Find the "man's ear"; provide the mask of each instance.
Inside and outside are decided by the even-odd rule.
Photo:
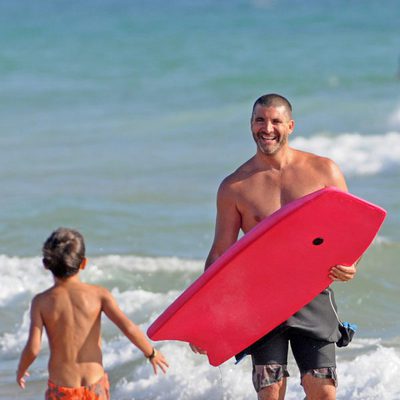
[[[83,259],[80,265],[80,269],[83,270],[84,270],[87,264],[87,258],[83,258]]]
[[[294,120],[290,120],[289,125],[289,130],[290,128],[289,135],[294,131],[295,126],[295,122]]]

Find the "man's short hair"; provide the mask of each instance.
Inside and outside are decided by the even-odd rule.
[[[52,272],[55,277],[63,279],[74,275],[79,272],[80,267],[85,257],[85,245],[83,236],[76,230],[65,228],[59,228],[53,232],[45,242],[42,249],[43,255],[43,265]]]
[[[282,106],[285,107],[287,113],[290,119],[292,119],[292,107],[289,101],[284,97],[278,94],[272,93],[270,94],[266,94],[258,98],[255,102],[253,106],[252,113],[252,117],[254,114],[254,112],[257,105],[260,105],[264,107],[278,107]]]

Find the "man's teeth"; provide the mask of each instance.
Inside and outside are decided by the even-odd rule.
[[[273,136],[261,135],[261,138],[265,140],[275,140],[276,138],[276,136]]]

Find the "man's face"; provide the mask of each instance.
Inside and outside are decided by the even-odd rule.
[[[266,155],[275,155],[280,149],[286,145],[289,134],[294,130],[294,121],[289,116],[284,106],[273,107],[275,106],[267,107],[257,104],[251,119],[251,130],[259,151]]]

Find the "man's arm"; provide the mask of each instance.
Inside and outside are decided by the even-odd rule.
[[[17,370],[17,374],[16,378],[17,382],[21,388],[25,389],[25,376],[29,376],[28,369],[33,362],[36,358],[40,351],[41,345],[41,340],[43,328],[43,321],[41,316],[39,304],[39,299],[37,295],[32,301],[31,310],[31,320],[28,340],[22,352]]]
[[[342,190],[343,191],[348,192],[348,189],[347,184],[345,178],[343,174],[336,163],[331,160],[329,160],[328,167],[329,168],[328,175],[328,186],[334,186]]]
[[[220,186],[217,196],[217,212],[214,238],[213,243],[205,263],[205,270],[215,261],[230,247],[237,241],[238,236],[241,226],[241,216],[236,206],[235,195],[232,188],[225,179]]]
[[[157,365],[165,374],[167,366],[169,366],[165,358],[161,352],[155,350],[140,328],[131,321],[128,318],[119,307],[116,301],[110,292],[106,289],[102,288],[103,291],[102,296],[102,310],[106,315],[123,333],[130,341],[144,353],[145,357],[149,359],[153,367],[154,373],[157,374]]]
[[[356,274],[356,266],[360,260],[357,260],[354,264],[350,266],[338,265],[332,268],[329,275],[329,278],[335,281],[341,281],[345,282],[354,278]],[[344,177],[338,166],[331,160],[328,160],[328,167],[329,168],[328,175],[328,186],[334,186],[348,193],[348,188]]]
[[[236,205],[235,196],[232,189],[226,179],[220,186],[217,196],[217,213],[214,238],[213,243],[205,263],[205,270],[214,262],[231,246],[237,241],[238,236],[241,225],[241,217]],[[205,354],[208,352],[191,343],[189,345],[194,353]]]

